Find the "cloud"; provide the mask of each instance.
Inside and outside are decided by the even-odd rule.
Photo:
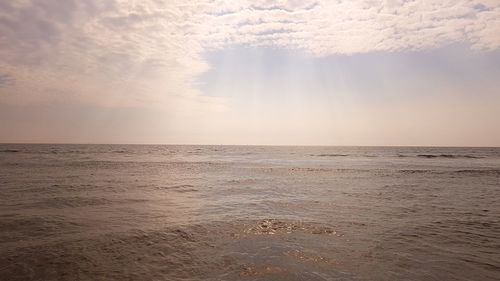
[[[0,103],[35,103],[56,101],[96,104],[107,106],[160,106],[180,110],[224,110],[224,101],[213,97],[205,97],[193,85],[193,79],[210,68],[203,56],[206,51],[222,49],[232,45],[263,46],[303,50],[317,56],[385,51],[417,50],[437,48],[454,43],[465,43],[478,50],[491,50],[500,48],[500,2],[475,0],[439,1],[370,0],[362,1],[222,1],[154,1],[88,1],[64,0],[26,1],[4,1],[0,3],[0,72],[11,80],[0,88]]]
[[[284,2],[278,1],[276,5],[266,1],[243,5],[230,13],[205,16],[201,22],[205,22],[206,45],[210,46],[213,38],[220,40],[213,43],[216,47],[233,44],[268,45],[289,48],[300,48],[317,55],[344,54],[377,51],[415,50],[433,48],[457,42],[468,43],[479,49],[494,49],[499,47],[499,34],[500,4],[486,1],[391,1],[300,1],[301,5],[294,5],[294,1]],[[278,29],[285,32],[272,32]]]

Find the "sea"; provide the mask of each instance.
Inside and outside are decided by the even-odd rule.
[[[174,145],[73,145],[51,144],[0,144],[0,280],[330,280],[500,280],[500,148],[416,147],[218,146]]]

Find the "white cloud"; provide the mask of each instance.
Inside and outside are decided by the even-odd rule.
[[[56,0],[34,1],[5,1],[0,3],[0,77],[9,77],[9,82],[0,86],[0,101],[10,103],[46,102],[53,100],[111,105],[161,106],[174,108],[222,110],[225,104],[219,99],[204,97],[192,85],[192,79],[209,68],[202,56],[204,51],[224,48],[236,44],[303,49],[315,55],[350,54],[358,52],[412,50],[434,48],[458,42],[471,44],[473,48],[483,50],[497,49],[500,45],[500,2],[467,0],[441,1],[368,0],[364,1],[208,1],[84,1]]]
[[[203,16],[198,22],[207,26],[203,38],[206,45],[211,46],[211,41],[217,47],[230,44],[276,45],[287,48],[301,48],[318,55],[340,54],[376,51],[390,51],[408,49],[436,48],[448,44],[458,42],[470,43],[481,49],[491,49],[498,48],[499,33],[500,3],[480,1],[300,1],[301,5],[292,3],[260,1],[240,5],[239,9],[221,15]]]

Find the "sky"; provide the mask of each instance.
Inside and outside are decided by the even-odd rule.
[[[500,0],[385,0],[322,1],[318,0],[269,1],[265,0],[244,1],[74,0],[0,0],[0,142],[55,143],[253,144],[260,145],[411,145],[434,146],[500,146]]]

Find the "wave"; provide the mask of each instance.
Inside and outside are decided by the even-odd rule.
[[[1,153],[14,153],[21,152],[20,150],[12,149],[3,149],[5,150],[0,150]]]
[[[452,154],[418,154],[417,157],[424,158],[470,158],[474,159],[483,158],[483,157],[471,155]]]
[[[275,234],[282,234],[284,235],[293,233],[298,232],[306,233],[316,235],[333,235],[340,236],[334,228],[330,226],[319,223],[307,222],[302,221],[284,220],[269,218],[250,223],[249,227],[248,227],[242,231],[246,234],[260,235]],[[250,222],[246,222],[247,225]]]
[[[411,158],[417,157],[420,158],[430,158],[428,159],[437,158],[446,158],[451,159],[456,158],[460,158],[477,159],[484,158],[486,157],[481,156],[465,154],[421,154],[413,155],[401,154],[397,154],[397,157],[404,158],[406,157]],[[346,157],[350,156],[365,157],[373,158],[374,157],[380,157],[380,155],[376,155],[370,154],[363,155],[343,154],[312,154],[309,156],[322,157]]]
[[[434,170],[418,169],[406,169],[402,170],[399,170],[400,173],[407,174],[424,174],[430,173],[434,173],[438,172]]]
[[[194,185],[186,184],[180,184],[182,185],[164,186],[157,186],[156,189],[161,190],[173,190],[180,193],[195,192],[196,192],[199,190],[195,188]]]
[[[342,157],[351,156],[348,154],[316,154],[318,155],[313,154],[310,156],[325,157]]]
[[[457,170],[453,173],[464,174],[483,175],[495,175],[500,176],[500,169],[476,169],[478,170],[472,169],[465,169],[461,170]]]
[[[500,169],[473,169],[451,170],[440,170],[418,169],[405,169],[403,170],[398,170],[399,173],[408,174],[457,174],[472,175],[476,175],[480,176],[481,175],[500,176]]]

